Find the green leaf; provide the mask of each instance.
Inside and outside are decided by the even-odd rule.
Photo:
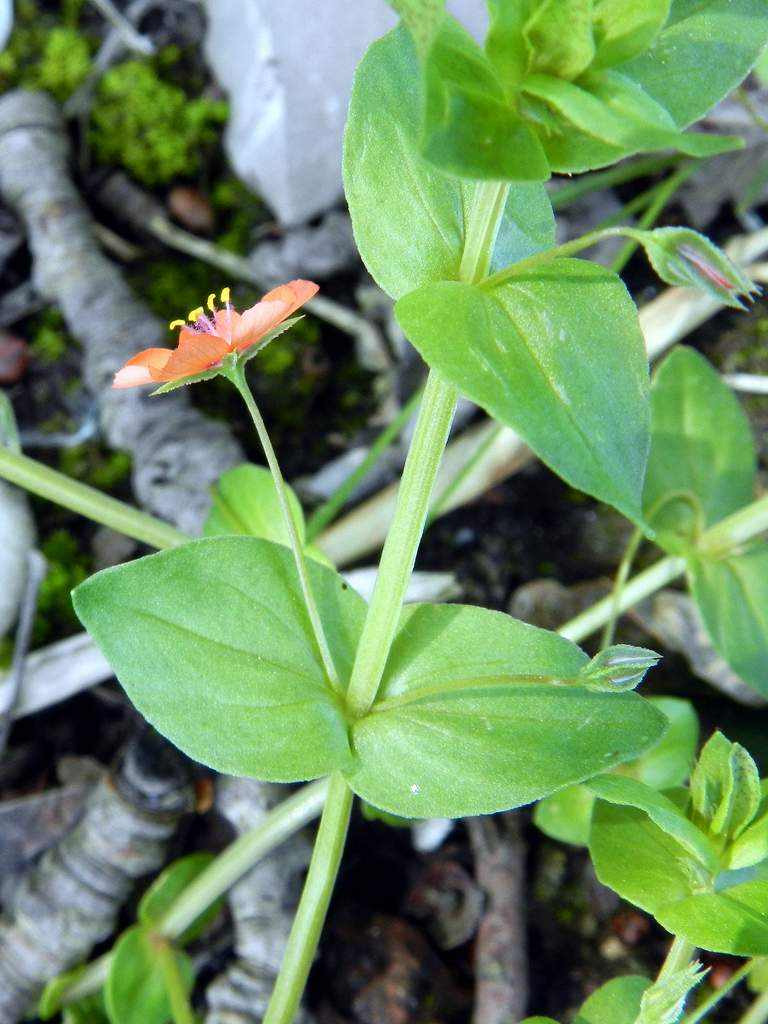
[[[485,48],[509,97],[514,97],[529,69],[530,51],[523,35],[523,26],[534,9],[536,0],[519,0],[515,3],[510,3],[506,0],[487,0],[490,16],[490,22],[485,41]]]
[[[708,868],[699,857],[692,854],[693,844],[685,839],[680,825],[666,812],[662,815],[649,798],[643,811],[639,799],[631,806],[612,805],[601,799],[595,803],[589,842],[591,856],[599,879],[627,899],[651,913],[663,927],[699,947],[713,951],[743,956],[764,955],[768,950],[768,920],[764,914],[768,892],[768,864],[735,871]],[[609,796],[606,784],[632,781],[604,776],[590,782],[590,787]]]
[[[597,52],[592,66],[596,68],[609,67],[623,63],[640,54],[648,48],[663,27],[669,15],[670,0],[595,0],[593,11],[594,32]]]
[[[753,68],[754,73],[763,85],[768,85],[768,45],[763,51]]]
[[[515,105],[511,104],[493,63],[468,32],[454,19],[446,17],[432,46],[424,68],[425,97],[421,148],[424,156],[442,170],[460,177],[488,180],[543,181],[549,178],[550,170],[541,144],[535,132],[519,115]]]
[[[723,892],[692,895],[662,908],[656,916],[660,924],[674,934],[680,935],[700,948],[731,955],[750,957],[768,955],[768,916],[765,911],[768,904],[768,879],[765,878],[735,886]]]
[[[250,464],[243,464],[223,473],[211,491],[212,505],[203,527],[203,536],[236,535],[254,536],[290,547],[290,539],[284,521],[273,478],[267,468]],[[326,565],[332,564],[318,548],[305,544],[305,522],[302,508],[292,488],[285,484],[287,499],[299,537],[308,556]]]
[[[728,840],[736,839],[754,819],[761,802],[761,792],[759,774],[754,761],[746,749],[739,744],[730,742],[721,732],[715,732],[702,749],[690,781],[691,800],[696,820],[714,836],[721,836]]]
[[[751,992],[761,993],[768,990],[768,959],[757,962],[747,977],[747,985]]]
[[[634,761],[627,762],[614,770],[618,773],[636,779],[660,791],[679,785],[687,778],[695,755],[698,736],[698,719],[689,701],[668,697],[650,697],[647,701],[664,714],[669,724],[667,731],[657,743]],[[565,788],[541,800],[534,809],[534,822],[547,836],[576,845],[586,846],[588,842],[591,818],[595,797],[588,784]],[[759,842],[756,835],[754,846]]]
[[[351,741],[356,760],[344,770],[352,790],[370,802],[402,817],[459,816],[484,813],[521,805],[639,754],[659,737],[664,727],[663,717],[634,693],[603,694],[572,685],[587,657],[574,645],[553,634],[519,622],[497,612],[466,606],[417,605],[406,609],[386,668],[381,693],[370,714],[353,724]]]
[[[738,869],[752,866],[768,859],[768,808],[763,804],[762,812],[742,833],[731,846],[727,854],[727,867],[731,869]]]
[[[605,801],[627,807],[632,807],[644,812],[656,826],[683,848],[689,857],[693,858],[708,871],[714,874],[718,869],[718,861],[713,848],[705,834],[684,816],[682,811],[667,797],[637,780],[616,775],[603,775],[589,781],[589,787],[597,797]]]
[[[688,228],[669,227],[646,231],[634,231],[631,236],[642,244],[652,265],[661,279],[674,286],[694,287],[733,308],[745,309],[744,300],[753,298],[760,290],[742,270],[705,236]]]
[[[423,58],[427,55],[445,17],[445,0],[388,0],[391,6],[397,11],[412,37],[419,53]]]
[[[705,134],[682,134],[664,107],[658,104],[629,78],[615,70],[588,73],[573,83],[545,74],[531,75],[523,84],[523,93],[551,112],[543,129],[542,142],[553,171],[568,172],[587,170],[631,154],[661,148],[670,148],[690,155],[705,156],[729,150],[741,144],[741,140]],[[541,108],[533,104],[532,113],[536,113]]]
[[[289,541],[272,475],[267,468],[250,464],[242,464],[223,473],[211,491],[212,505],[204,524],[203,531],[205,536],[229,535],[236,534],[253,536],[287,545]],[[304,539],[304,518],[301,506],[292,488],[286,486],[287,499],[300,539]]]
[[[688,777],[696,751],[699,730],[697,714],[688,700],[664,696],[648,698],[650,702],[665,715],[669,724],[667,732],[655,746],[641,756],[637,761],[622,767],[621,771],[658,790],[669,789],[682,784]]]
[[[559,1024],[553,1018],[540,1016],[536,1016],[534,1017],[530,1017],[521,1022],[521,1024]]]
[[[191,961],[185,954],[171,949],[159,951],[159,944],[167,945],[167,941],[156,936],[148,929],[137,925],[124,932],[115,945],[105,985],[105,998],[110,1024],[164,1024],[172,1018],[162,965],[162,954],[173,956],[187,991],[191,991],[194,980],[194,972]]]
[[[744,553],[717,560],[698,556],[690,558],[688,566],[691,590],[713,644],[736,673],[763,695],[768,696],[768,674],[765,669],[768,662],[768,543],[760,542],[753,545]]]
[[[214,854],[205,851],[188,855],[178,859],[168,866],[153,882],[140,899],[137,910],[137,917],[140,923],[148,925],[158,925],[175,902],[194,880],[207,869],[216,858]],[[223,900],[222,896],[200,914],[175,941],[182,946],[187,944],[204,933],[219,913]]]
[[[221,537],[201,540],[98,573],[77,588],[73,596],[76,612],[105,654],[135,706],[161,732],[193,758],[226,773],[277,781],[298,781],[322,775],[341,767],[349,757],[346,723],[337,699],[326,679],[305,609],[291,553],[281,545],[250,537]],[[308,566],[311,584],[339,676],[348,677],[364,611],[364,602],[333,572],[312,562]]]
[[[344,160],[345,189],[358,247],[366,266],[379,285],[395,298],[430,281],[457,279],[464,241],[464,225],[477,185],[449,178],[426,160],[419,151],[422,115],[421,70],[413,43],[406,31],[398,30],[382,38],[369,49],[356,74],[345,135]],[[511,189],[500,231],[492,270],[554,245],[554,219],[547,193],[541,184],[518,184]]]
[[[553,263],[515,277],[490,291],[460,282],[430,284],[398,300],[395,313],[406,334],[430,366],[499,421],[518,432],[542,460],[570,484],[613,505],[638,522],[649,435],[647,360],[634,305],[617,275],[584,260],[559,259]]]
[[[651,980],[640,976],[628,975],[623,977],[615,978],[605,983],[586,1000],[580,1010],[573,1024],[634,1024],[640,1009],[642,995],[651,986]]]
[[[599,880],[626,899],[657,917],[663,908],[688,898],[695,887],[700,888],[712,884],[713,872],[708,870],[672,836],[652,821],[644,811],[631,806],[611,804],[597,799],[593,810],[589,840],[590,854]]]
[[[699,533],[751,501],[754,493],[756,461],[749,423],[737,399],[706,360],[691,348],[677,347],[665,358],[654,374],[651,387],[651,446],[643,498],[646,517],[655,530],[657,543],[676,554],[694,544]]]
[[[63,1009],[62,1014],[62,1024],[109,1024],[102,994],[87,997]]]
[[[538,828],[548,836],[559,841],[579,846],[586,846],[589,838],[591,817],[595,799],[594,795],[586,785],[576,785],[564,788],[544,798],[537,803],[534,810],[534,822]]]
[[[700,118],[739,84],[758,58],[768,39],[768,14],[764,0],[673,0],[668,21],[648,51],[620,68],[669,112],[679,127],[685,127]]]
[[[554,75],[567,80],[575,78],[589,67],[595,55],[595,48],[592,25],[592,0],[543,0],[525,23],[523,33],[530,50],[530,68],[535,72]]]
[[[81,964],[52,978],[47,982],[39,999],[37,1009],[37,1013],[42,1020],[48,1020],[62,1010],[61,1000],[63,996],[84,972],[85,964]]]

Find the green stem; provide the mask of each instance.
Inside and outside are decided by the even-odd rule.
[[[292,835],[320,814],[328,794],[329,780],[324,778],[304,786],[274,808],[252,829],[240,836],[203,872],[188,886],[162,918],[159,927],[162,934],[172,939],[177,938],[212,904],[225,893],[254,865]]]
[[[482,280],[487,276],[493,254],[493,250],[509,192],[509,184],[491,181],[476,183],[474,194],[466,226],[464,245],[458,273],[459,279],[468,283],[475,283]]]
[[[402,430],[417,408],[423,394],[423,389],[418,389],[394,418],[374,441],[365,457],[328,499],[315,510],[308,520],[306,528],[307,540],[312,541],[333,519],[355,489]]]
[[[549,263],[556,259],[574,255],[592,246],[605,239],[615,237],[633,237],[637,229],[622,225],[594,230],[560,245],[544,250],[514,263],[481,281],[482,289],[491,289],[542,265]]]
[[[575,642],[579,643],[604,626],[614,614],[620,614],[671,582],[684,572],[686,565],[684,558],[668,557],[659,561],[648,569],[629,580],[623,588],[618,600],[611,594],[564,624],[556,631],[562,636]]]
[[[756,958],[747,961],[737,970],[731,976],[726,982],[708,996],[695,1010],[688,1014],[681,1020],[680,1024],[697,1024],[729,993],[749,974],[756,964]]]
[[[605,625],[600,646],[602,650],[612,643],[615,631],[616,623],[619,616],[619,607],[623,589],[626,584],[632,564],[644,535],[640,529],[636,527],[631,537],[618,568],[615,579],[612,594],[612,608],[610,616]]]
[[[768,494],[764,496],[723,520],[702,534],[696,549],[710,557],[723,557],[768,529]],[[661,560],[629,581],[623,588],[617,604],[618,614],[643,600],[683,573],[686,567],[685,558],[669,556]],[[557,631],[563,636],[575,642],[580,642],[604,625],[614,613],[614,596],[611,594],[565,624]]]
[[[28,457],[0,447],[0,477],[29,491],[143,543],[159,549],[169,548],[187,542],[192,538],[163,521],[136,509],[91,487],[71,479],[63,474]]]
[[[163,917],[159,925],[160,934],[172,940],[178,938],[208,907],[224,894],[250,869],[292,835],[320,814],[328,792],[329,779],[322,779],[304,786],[266,814],[256,826],[239,837],[202,873],[180,895]],[[109,952],[92,962],[61,996],[61,1005],[69,1005],[97,991],[105,982],[113,954]]]
[[[680,168],[665,181],[660,186],[639,221],[637,226],[641,229],[646,230],[652,228],[674,194],[698,167],[698,161],[693,161]],[[610,268],[617,274],[621,273],[639,245],[637,239],[629,239],[621,248],[611,263]]]
[[[759,995],[743,1015],[739,1019],[738,1024],[766,1024],[768,1021],[768,989]]]
[[[397,627],[403,600],[425,524],[434,482],[448,436],[457,398],[457,391],[430,371],[399,489],[393,518],[383,549],[374,591],[358,646],[347,693],[348,709],[355,715],[364,715],[374,702]],[[481,280],[487,273],[509,189],[506,183],[482,182],[477,184],[466,226],[465,239],[459,273],[461,279],[470,282]]]
[[[657,981],[661,981],[686,967],[690,962],[697,947],[680,936],[676,936],[671,943],[668,953],[657,975]]]
[[[434,482],[449,432],[457,397],[455,389],[430,372],[425,389],[416,427],[403,472],[392,522],[383,549],[373,594],[357,649],[347,694],[347,704],[353,714],[362,715],[369,709],[375,698],[398,623],[403,600],[422,535]]]
[[[160,938],[155,943],[156,953],[164,980],[170,1008],[172,1021],[176,1024],[197,1024],[191,1008],[187,992],[172,945],[166,939]]]
[[[245,377],[243,365],[237,363],[229,376],[246,404],[264,452],[272,476],[294,559],[307,612],[326,675],[334,688],[340,692],[341,686],[311,587],[302,543],[288,501],[285,482],[265,424]]]
[[[344,847],[353,798],[353,794],[342,776],[337,773],[330,777],[328,795],[318,830],[307,876],[276,982],[263,1024],[291,1024],[298,1008],[315,953],[336,879]]]
[[[487,676],[472,680],[460,679],[428,686],[420,686],[395,697],[376,701],[369,713],[374,715],[411,704],[452,693],[466,693],[475,690],[484,691],[496,689],[502,690],[517,686],[550,684],[553,680],[551,675],[522,675],[513,675]],[[558,680],[562,684],[576,681],[575,679],[566,678]]]
[[[699,550],[711,557],[722,556],[762,532],[768,530],[768,493],[761,498],[716,524],[704,533],[698,544]]]

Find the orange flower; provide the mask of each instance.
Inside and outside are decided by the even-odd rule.
[[[151,348],[136,354],[115,374],[113,388],[127,388],[146,384],[175,382],[217,367],[230,354],[243,352],[262,341],[294,312],[316,294],[319,286],[309,281],[297,279],[274,289],[265,295],[262,300],[241,314],[234,310],[229,300],[230,290],[226,287],[221,294],[222,308],[216,308],[214,293],[208,297],[208,314],[200,307],[188,314],[189,324],[181,320],[172,321],[170,328],[181,327],[177,349]]]

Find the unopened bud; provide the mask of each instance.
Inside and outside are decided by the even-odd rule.
[[[639,231],[632,234],[644,247],[650,262],[661,279],[672,285],[697,288],[711,295],[727,305],[738,308],[744,308],[744,299],[751,301],[761,290],[737,265],[706,237],[690,229],[669,227],[648,231]]]
[[[578,678],[579,684],[591,689],[603,691],[621,691],[635,689],[642,681],[647,671],[656,665],[660,657],[657,653],[645,648],[623,645],[613,645],[599,652],[580,672]]]

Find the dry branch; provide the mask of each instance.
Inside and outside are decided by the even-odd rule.
[[[0,921],[0,1024],[16,1024],[24,1017],[47,980],[84,959],[95,943],[111,935],[120,908],[137,878],[159,868],[165,859],[167,843],[182,815],[192,809],[193,796],[183,759],[148,731],[141,738],[128,744],[113,774],[103,779],[88,799],[83,818],[77,827],[43,856],[42,861],[25,876],[8,907],[8,917]]]

